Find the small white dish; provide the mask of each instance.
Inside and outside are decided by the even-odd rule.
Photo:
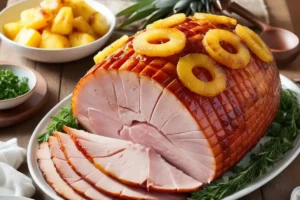
[[[300,200],[300,186],[299,186],[297,187],[293,190],[293,191],[291,195],[291,200]]]
[[[7,23],[20,20],[20,13],[24,10],[38,6],[42,0],[24,0],[11,5],[3,10],[0,14],[0,37],[5,44],[18,53],[23,56],[32,60],[49,63],[59,63],[68,62],[80,59],[89,55],[95,52],[101,48],[107,41],[111,35],[115,27],[116,23],[116,19],[114,13],[105,6],[96,0],[88,0],[87,3],[97,11],[101,13],[106,18],[108,23],[110,27],[109,31],[102,37],[91,43],[83,46],[67,48],[65,49],[53,50],[37,48],[29,47],[18,44],[6,37],[3,33],[3,25]]]
[[[50,187],[44,179],[43,175],[40,170],[38,165],[36,152],[39,146],[37,139],[38,136],[44,132],[45,132],[48,125],[51,121],[52,117],[60,112],[61,108],[66,106],[70,104],[71,100],[72,94],[70,94],[47,113],[35,129],[31,137],[28,145],[27,158],[28,167],[31,175],[33,179],[39,188],[51,198],[57,200],[64,200],[58,196],[54,190]],[[233,200],[241,198],[246,195],[254,191],[270,181],[283,171],[300,153],[300,134],[295,140],[293,149],[287,152],[280,161],[275,164],[273,168],[268,169],[268,172],[263,176],[257,179],[251,184],[231,195],[222,200]],[[297,85],[287,78],[282,75],[280,77],[283,88],[290,89],[300,94],[300,90]],[[249,158],[252,152],[258,149],[262,141],[261,139],[254,150],[249,152],[241,162],[249,162]]]
[[[28,85],[30,90],[26,93],[20,96],[10,99],[4,100],[0,100],[0,110],[2,110],[12,108],[17,106],[25,102],[33,93],[37,83],[37,79],[35,74],[30,69],[16,65],[7,63],[7,64],[0,63],[0,70],[6,69],[10,69],[14,74],[20,78],[24,77],[28,78]]]

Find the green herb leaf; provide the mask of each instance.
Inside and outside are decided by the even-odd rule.
[[[49,136],[52,136],[55,131],[62,131],[62,129],[64,125],[69,127],[78,129],[80,127],[77,120],[75,118],[72,113],[72,109],[70,105],[66,107],[63,107],[60,112],[56,115],[52,117],[52,121],[47,127],[47,128],[46,132],[40,135],[37,139],[39,143],[45,142],[48,141]]]
[[[267,173],[268,169],[274,166],[275,163],[282,159],[285,153],[293,148],[294,141],[300,133],[299,125],[297,127],[297,122],[300,118],[300,108],[297,94],[289,90],[282,90],[280,107],[276,118],[268,130],[267,135],[271,139],[262,145],[260,153],[250,155],[250,162],[245,166],[236,166],[231,170],[234,174],[229,177],[223,177],[206,186],[205,188],[191,194],[189,200],[218,200],[230,195],[242,189],[254,181],[259,177]]]
[[[132,14],[138,10],[145,7],[146,6],[152,3],[154,1],[152,0],[143,0],[138,3],[133,5],[122,11],[117,14],[117,16],[128,15]]]
[[[139,20],[144,18],[158,9],[154,8],[150,8],[139,12],[137,12],[133,14],[122,24],[121,24],[119,28],[122,28],[127,25]]]

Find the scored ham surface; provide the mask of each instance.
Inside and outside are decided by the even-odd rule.
[[[191,192],[200,188],[202,184],[194,179],[186,175],[181,171],[172,166],[151,149],[132,143],[128,147],[128,142],[116,139],[93,135],[92,134],[66,127],[64,127],[64,130],[73,137],[80,148],[92,161],[99,169],[121,181],[126,184],[140,186],[146,185],[148,190],[154,190],[166,192]],[[120,143],[119,148],[116,149],[115,144]],[[67,137],[62,135],[61,135],[61,137]],[[106,147],[104,149],[100,147]]]
[[[184,195],[171,194],[155,192],[149,192],[144,189],[136,187],[132,187],[124,184],[115,180],[103,173],[94,166],[84,155],[81,151],[77,149],[76,145],[70,136],[56,131],[55,136],[57,138],[64,155],[58,156],[66,158],[70,166],[82,177],[100,191],[102,191],[112,196],[128,199],[160,200],[168,199],[173,200],[181,200],[186,199]],[[93,148],[93,146],[90,147]]]
[[[274,62],[266,63],[262,61],[251,52],[251,61],[246,68],[235,70],[222,66],[227,78],[226,89],[218,95],[211,97],[205,97],[192,92],[181,83],[176,72],[176,68],[179,58],[191,53],[207,53],[202,44],[202,37],[196,36],[205,35],[208,30],[215,28],[233,30],[223,25],[201,25],[188,18],[183,24],[174,27],[183,32],[187,38],[185,49],[180,53],[173,56],[163,58],[143,56],[135,52],[132,46],[132,40],[134,36],[120,49],[92,68],[78,83],[73,93],[72,104],[73,113],[83,127],[89,132],[108,137],[126,140],[136,143],[151,149],[163,157],[166,161],[193,178],[205,184],[215,179],[241,160],[246,153],[257,144],[276,114],[280,99],[280,83],[278,71]],[[209,75],[204,71],[198,71],[196,76],[209,80]]]

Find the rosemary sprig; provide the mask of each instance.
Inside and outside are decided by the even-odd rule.
[[[54,135],[52,134],[56,131],[61,131],[63,127],[63,125],[65,125],[69,127],[76,128],[78,129],[79,127],[78,121],[75,118],[72,113],[72,110],[70,105],[66,107],[63,107],[60,112],[56,115],[52,117],[52,121],[47,127],[47,128],[46,132],[42,134],[37,138],[39,143],[45,142],[48,141],[49,136]]]
[[[250,155],[250,162],[245,166],[237,166],[232,169],[233,175],[229,177],[225,176],[214,182],[206,186],[205,188],[191,194],[189,200],[218,200],[230,195],[242,189],[259,177],[263,175],[278,161],[283,158],[283,155],[288,151],[293,148],[293,142],[300,133],[300,109],[297,94],[289,90],[282,90],[280,107],[277,115],[267,132],[267,137],[270,139],[260,147],[260,153]]]

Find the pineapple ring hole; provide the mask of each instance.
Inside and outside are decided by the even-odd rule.
[[[170,38],[168,37],[162,37],[160,38],[147,38],[147,42],[151,44],[162,44],[166,43],[170,41]]]
[[[209,82],[213,80],[213,77],[211,73],[206,68],[199,66],[195,66],[192,70],[193,73],[195,77],[202,81],[207,82]]]
[[[219,43],[222,48],[228,52],[232,54],[236,54],[238,51],[231,43],[221,40]]]

